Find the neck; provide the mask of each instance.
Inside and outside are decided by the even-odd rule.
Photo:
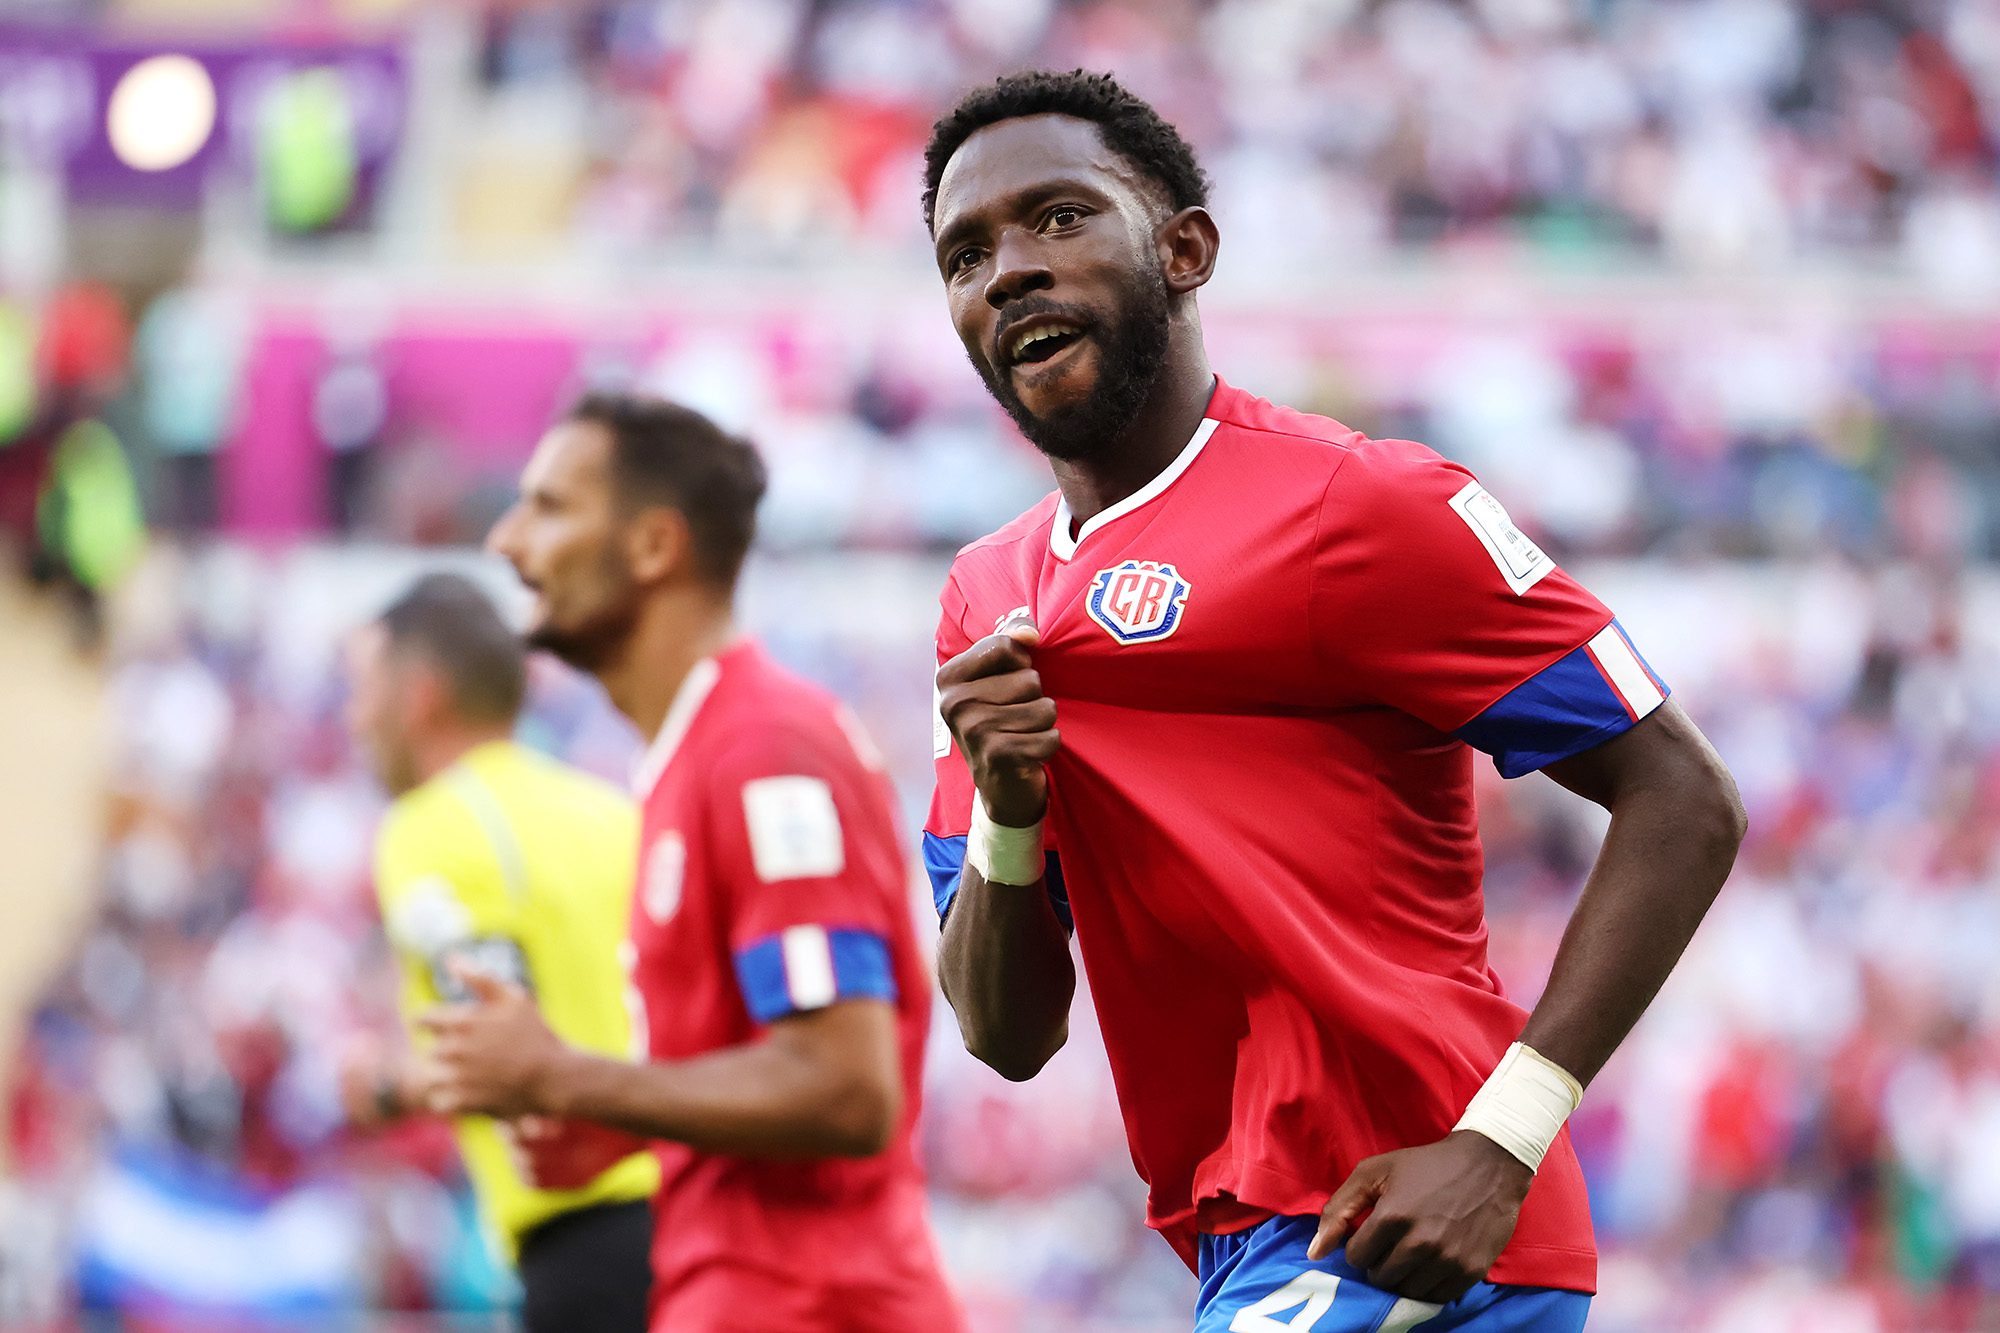
[[[722,650],[736,634],[729,596],[691,587],[651,598],[615,659],[595,673],[614,704],[648,741],[657,733],[677,692],[696,663]]]
[[[1072,517],[1079,525],[1145,487],[1179,456],[1201,423],[1216,384],[1202,345],[1198,323],[1177,319],[1165,369],[1145,404],[1106,446],[1085,459],[1051,461],[1053,474]]]
[[[460,761],[467,753],[481,745],[511,738],[512,725],[488,724],[449,720],[441,723],[426,735],[414,741],[411,754],[419,781],[427,781]]]

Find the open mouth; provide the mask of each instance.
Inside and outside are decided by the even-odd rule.
[[[1048,323],[1020,332],[1009,339],[1007,353],[1010,365],[1033,365],[1048,361],[1079,342],[1086,336],[1082,329],[1074,325],[1063,323]]]

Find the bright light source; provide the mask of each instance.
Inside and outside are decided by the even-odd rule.
[[[212,80],[200,63],[184,55],[164,55],[147,58],[130,68],[114,88],[108,104],[107,132],[112,147],[122,161],[139,171],[164,171],[188,162],[208,140],[215,126],[217,98]]]

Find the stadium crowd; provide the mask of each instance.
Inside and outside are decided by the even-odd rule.
[[[1948,1327],[1995,1316],[2000,1229],[1995,992],[1980,956],[1995,927],[1990,864],[2000,820],[2000,699],[1978,671],[1999,593],[1977,570],[1994,553],[2000,401],[1991,326],[1915,318],[1809,325],[1730,307],[1680,329],[1530,307],[1484,325],[1424,311],[1367,321],[1219,318],[1218,343],[1285,395],[1377,430],[1425,437],[1474,464],[1565,560],[1613,562],[1591,576],[1725,751],[1751,805],[1752,842],[1693,958],[1575,1121],[1607,1245],[1605,1327],[1762,1327],[1760,1309],[1802,1310],[1800,1327]],[[162,1259],[124,1252],[133,1207],[227,1190],[248,1217],[279,1199],[325,1261],[317,1297],[413,1309],[490,1307],[506,1290],[474,1230],[446,1139],[432,1128],[356,1140],[337,1124],[330,1071],[345,1033],[387,1027],[390,986],[367,892],[366,845],[379,802],[338,729],[337,621],[363,616],[375,547],[447,549],[477,534],[500,471],[412,466],[428,446],[397,434],[400,395],[416,388],[391,339],[366,358],[330,355],[301,409],[323,433],[325,535],[365,538],[273,558],[234,541],[217,476],[152,441],[204,436],[226,451],[260,444],[189,425],[227,420],[235,390],[173,371],[204,360],[176,339],[125,336],[102,302],[73,299],[42,325],[45,401],[85,386],[133,449],[157,525],[203,543],[144,565],[116,651],[116,790],[104,853],[103,910],[36,1020],[10,1122],[16,1174],[0,1234],[0,1299],[14,1316],[134,1299]],[[912,830],[923,798],[929,613],[944,551],[1039,490],[1037,461],[965,402],[977,387],[948,358],[934,377],[893,356],[772,358],[767,342],[726,322],[698,341],[669,341],[643,372],[771,438],[779,477],[751,612],[787,657],[849,694],[896,761]],[[1173,1326],[1187,1279],[1143,1231],[1111,1093],[1084,1012],[1074,1048],[1026,1089],[1001,1083],[936,1034],[927,1152],[949,1257],[989,1328]],[[1587,812],[1540,781],[1486,790],[1496,966],[1526,994],[1545,971],[1596,829]],[[556,672],[540,679],[530,736],[606,774],[621,771],[631,743],[588,688]],[[333,439],[359,403],[382,424],[354,467]],[[804,311],[783,346],[826,342]]]
[[[1970,1328],[2000,1316],[1999,998],[1981,953],[1999,925],[1991,888],[2000,815],[2000,700],[1984,673],[1999,592],[1984,573],[2000,520],[2000,345],[1990,324],[1911,315],[1842,323],[1718,305],[1686,324],[1530,304],[1480,322],[1418,306],[1388,318],[1219,315],[1219,363],[1254,365],[1255,386],[1380,432],[1425,438],[1479,468],[1522,521],[1590,576],[1725,752],[1751,805],[1752,841],[1688,964],[1574,1122],[1607,1250],[1603,1328],[1802,1328]],[[423,387],[393,336],[364,356],[328,353],[295,405],[321,443],[318,545],[272,557],[231,535],[229,452],[263,447],[231,421],[237,389],[175,374],[203,359],[175,339],[129,343],[99,301],[44,317],[43,402],[71,403],[64,367],[88,365],[101,420],[128,444],[158,532],[183,531],[201,554],[143,565],[115,654],[118,751],[100,913],[35,1021],[10,1119],[14,1173],[0,1221],[0,1319],[138,1300],[174,1257],[128,1253],[134,1214],[222,1192],[245,1219],[285,1201],[286,1226],[325,1262],[295,1279],[318,1300],[478,1310],[504,1301],[441,1132],[354,1139],[335,1120],[331,1068],[345,1033],[388,1026],[388,977],[367,894],[365,847],[379,802],[338,730],[332,609],[368,607],[327,593],[382,544],[438,552],[477,535],[506,481],[504,452],[463,468],[406,397]],[[931,610],[944,552],[1039,490],[1039,465],[977,401],[962,365],[899,358],[893,308],[872,312],[873,353],[830,357],[823,316],[797,312],[776,339],[731,320],[636,359],[648,383],[693,394],[775,446],[769,566],[751,586],[753,615],[787,657],[852,696],[896,762],[913,831],[926,782],[922,733]],[[1027,1088],[1001,1084],[937,1032],[926,1148],[949,1262],[988,1329],[1170,1327],[1184,1317],[1186,1279],[1165,1247],[1144,1234],[1110,1089],[1084,1017],[1072,1050]],[[1553,950],[1597,826],[1545,783],[1491,783],[1484,794],[1496,967],[1530,996]],[[602,772],[620,771],[630,743],[589,689],[554,673],[540,680],[531,737]],[[206,439],[207,467],[157,442]],[[16,437],[55,462],[62,432]],[[63,531],[32,505],[22,512],[47,544]]]
[[[2000,697],[1991,674],[2000,590],[1981,564],[2000,555],[2000,325],[1936,308],[2000,294],[2000,19],[1975,0],[1124,3],[1058,0],[639,1],[601,6],[493,6],[474,39],[462,168],[549,174],[553,240],[619,260],[665,247],[730,261],[884,247],[912,276],[874,301],[732,320],[709,306],[610,348],[580,313],[552,306],[526,328],[470,330],[419,292],[356,320],[337,281],[303,342],[250,281],[204,277],[116,295],[86,285],[0,295],[0,527],[78,601],[82,624],[137,560],[139,505],[158,535],[113,631],[115,735],[99,912],[33,1021],[7,1117],[10,1176],[0,1184],[0,1324],[60,1319],[76,1304],[146,1303],[170,1277],[209,1300],[486,1310],[507,1300],[437,1126],[360,1139],[337,1123],[333,1062],[348,1033],[387,1030],[392,987],[368,892],[366,850],[380,801],[340,731],[333,637],[417,564],[373,547],[444,549],[480,533],[543,415],[573,388],[616,373],[691,399],[765,442],[776,472],[751,614],[783,656],[849,695],[894,761],[913,836],[928,781],[922,709],[940,555],[1038,495],[1045,476],[957,359],[923,270],[915,159],[938,104],[990,70],[1040,61],[1117,68],[1190,132],[1213,174],[1230,257],[1325,255],[1328,274],[1516,249],[1756,271],[1796,258],[1914,274],[1902,300],[1866,311],[1721,298],[1643,309],[1612,278],[1597,301],[1476,303],[1420,291],[1383,312],[1222,305],[1211,320],[1218,365],[1252,389],[1462,457],[1613,605],[1731,762],[1752,815],[1743,862],[1678,977],[1574,1120],[1607,1256],[1594,1329],[1953,1330],[2000,1322],[2000,1002],[1989,947],[2000,931]],[[1184,1327],[1188,1278],[1138,1223],[1138,1193],[1085,1004],[1071,1048],[1034,1084],[1005,1085],[964,1056],[944,1014],[933,1044],[926,1150],[948,1262],[986,1330]],[[1535,994],[1599,828],[1591,813],[1537,779],[1501,784],[1483,786],[1495,965],[1517,995]],[[133,1218],[267,1219],[284,1216],[263,1286],[130,1246]],[[592,690],[554,670],[537,676],[529,739],[616,775],[631,743]],[[316,466],[293,538],[349,540],[277,554],[242,541],[274,429],[309,440]],[[538,390],[497,421],[439,406],[493,387],[438,378],[438,340],[473,364],[509,340],[556,348]]]
[[[1950,292],[1989,295],[2000,280],[2000,201],[1992,171],[2000,90],[2000,23],[1980,0],[833,0],[604,0],[568,5],[491,4],[438,11],[409,0],[121,0],[41,0],[17,9],[19,22],[77,29],[125,15],[150,34],[244,34],[280,45],[348,35],[387,43],[416,38],[419,98],[364,109],[374,134],[393,126],[420,152],[420,208],[373,208],[367,180],[305,175],[332,192],[324,209],[276,209],[280,229],[313,232],[421,225],[519,241],[539,237],[621,260],[692,242],[750,255],[910,246],[922,238],[911,182],[929,122],[959,90],[1005,69],[1036,65],[1114,69],[1184,129],[1205,158],[1238,253],[1375,262],[1394,245],[1519,246],[1552,252],[1652,253],[1678,264],[1750,269],[1799,256],[1898,256]],[[0,155],[30,153],[62,109],[23,78],[16,97],[0,97]],[[0,32],[0,54],[30,29]]]
[[[1984,959],[2000,918],[1991,890],[2000,820],[2000,698],[1988,671],[2000,584],[1928,566],[1864,569],[1830,554],[1784,567],[1684,571],[1619,562],[1589,572],[1707,725],[1742,782],[1754,829],[1741,870],[1648,1022],[1593,1089],[1573,1128],[1595,1191],[1608,1290],[1593,1321],[1607,1328],[1974,1328],[2000,1316],[1999,993]],[[334,1297],[407,1309],[484,1307],[504,1298],[504,1280],[482,1259],[447,1143],[432,1127],[361,1139],[339,1125],[332,1061],[346,1034],[389,1025],[389,978],[368,895],[366,850],[379,799],[340,731],[334,645],[340,623],[422,558],[313,551],[278,559],[220,546],[199,557],[160,555],[142,572],[117,656],[115,792],[104,859],[102,911],[35,1022],[10,1120],[16,1176],[0,1236],[0,1317],[46,1315],[74,1299],[133,1302],[158,1275],[120,1248],[133,1183],[202,1180],[299,1207],[292,1224],[348,1276]],[[1143,1233],[1108,1079],[1087,1024],[1042,1080],[1008,1086],[964,1056],[942,1015],[930,1077],[926,1154],[948,1257],[986,1329],[1173,1327],[1188,1283],[1167,1248]],[[934,562],[883,555],[867,579],[782,561],[758,569],[752,619],[781,626],[780,650],[848,692],[892,756],[913,821],[924,785],[922,617],[863,638],[841,627],[882,596],[921,598]],[[1600,827],[1587,809],[1536,778],[1505,785],[1489,774],[1483,796],[1495,965],[1518,994],[1535,994]],[[538,678],[528,737],[612,774],[629,760],[630,741],[590,689],[553,669]],[[855,588],[797,608],[800,588]]]
[[[587,334],[589,315],[554,306],[505,329],[468,329],[450,305],[413,300],[383,311],[399,328],[361,346],[282,322],[237,291],[177,288],[142,311],[136,338],[114,327],[101,375],[80,388],[50,351],[76,340],[68,324],[100,306],[65,293],[42,308],[40,409],[0,423],[0,521],[34,533],[34,495],[79,469],[78,422],[108,423],[155,522],[180,531],[328,532],[417,544],[475,540],[498,511],[526,440],[581,386],[606,380],[636,382],[697,405],[761,441],[775,472],[763,538],[777,548],[953,549],[1042,493],[1044,470],[981,394],[937,320],[931,292],[902,286],[859,315],[837,304],[708,320],[697,306],[660,305],[661,327],[609,350]],[[1251,367],[1257,389],[1377,433],[1421,439],[1478,469],[1556,551],[1570,557],[1801,556],[1827,549],[1866,559],[1905,553],[1980,558],[2000,553],[2000,343],[1991,324],[1911,307],[1879,312],[1783,313],[1746,300],[1707,298],[1666,315],[1621,306],[1614,290],[1580,311],[1522,293],[1517,303],[1469,316],[1421,296],[1386,314],[1226,309],[1209,320],[1222,368]],[[285,453],[297,504],[273,515],[258,460]],[[37,365],[33,313],[22,307],[20,358]],[[61,511],[43,507],[39,526],[56,541]],[[133,481],[124,480],[111,498],[129,508]]]
[[[1387,245],[1515,238],[1547,247],[1642,246],[1690,263],[1758,263],[1802,252],[1902,248],[1932,271],[1993,279],[2000,256],[2000,203],[1990,175],[2000,88],[2000,24],[1974,0],[1921,5],[1903,0],[1704,0],[1681,4],[1572,0],[1538,2],[1227,0],[1140,4],[1122,0],[856,0],[809,6],[738,0],[695,6],[639,1],[583,8],[494,10],[483,36],[481,75],[504,106],[570,106],[591,150],[572,219],[577,238],[646,246],[665,236],[705,236],[757,250],[916,236],[908,182],[930,118],[956,90],[1002,69],[1034,64],[1115,68],[1191,135],[1249,252],[1270,235],[1289,253],[1361,254]]]

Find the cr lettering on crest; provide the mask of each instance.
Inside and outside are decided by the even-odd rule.
[[[1173,564],[1166,562],[1127,560],[1097,573],[1086,599],[1086,609],[1093,619],[1123,645],[1168,638],[1180,625],[1191,586]]]

